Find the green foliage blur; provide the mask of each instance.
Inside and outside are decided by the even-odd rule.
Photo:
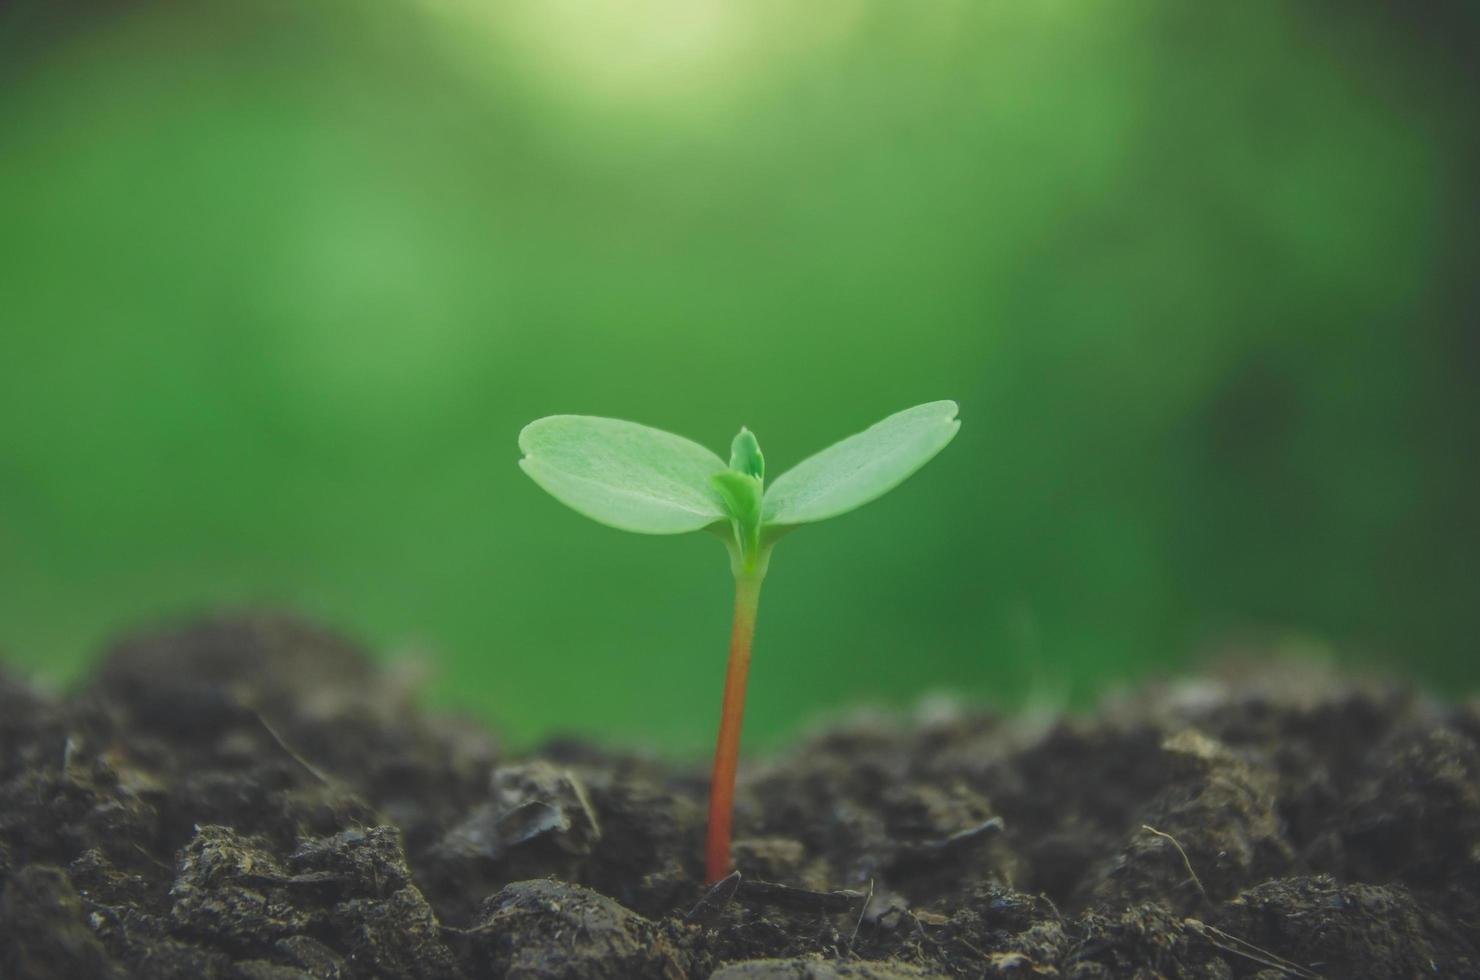
[[[515,435],[532,418],[566,411],[628,418],[698,439],[721,453],[742,423],[760,435],[771,473],[897,409],[937,398],[961,402],[962,434],[938,460],[885,500],[781,542],[766,585],[751,679],[747,742],[771,745],[824,712],[945,690],[997,701],[1091,697],[1111,684],[1182,666],[1229,639],[1301,637],[1460,694],[1480,682],[1476,493],[1480,436],[1475,6],[1367,3],[985,2],[468,1],[0,4],[0,651],[13,670],[73,679],[119,628],[227,605],[289,605],[429,666],[432,699],[478,713],[518,743],[565,731],[697,755],[714,737],[732,587],[724,549],[711,537],[643,538],[592,525],[521,476]]]

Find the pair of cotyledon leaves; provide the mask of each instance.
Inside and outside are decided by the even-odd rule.
[[[599,522],[628,531],[653,534],[673,534],[694,531],[741,516],[715,479],[740,464],[728,464],[712,451],[686,438],[631,422],[593,416],[559,415],[536,420],[520,432],[521,466],[536,483],[567,506]],[[925,464],[952,440],[960,425],[955,401],[936,401],[901,411],[803,461],[760,490],[760,527],[777,528],[819,521],[845,513],[884,495]]]

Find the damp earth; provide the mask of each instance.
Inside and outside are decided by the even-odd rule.
[[[635,978],[753,980],[980,978],[1480,978],[1480,702],[1442,703],[1415,687],[1352,677],[1310,664],[1216,665],[1202,676],[1121,695],[1084,714],[1029,719],[958,707],[838,723],[742,770],[735,817],[737,875],[708,888],[702,880],[704,766],[668,764],[612,746],[566,739],[510,754],[483,728],[421,710],[410,686],[341,636],[291,617],[246,614],[138,633],[116,641],[76,689],[60,697],[0,673],[0,974],[7,978],[205,978],[209,980],[350,980],[354,978]]]

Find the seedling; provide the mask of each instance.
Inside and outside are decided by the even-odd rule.
[[[711,782],[706,849],[706,877],[711,883],[729,874],[731,816],[746,682],[761,588],[776,540],[797,526],[839,516],[884,495],[925,464],[950,442],[960,426],[954,401],[937,401],[904,410],[808,458],[766,486],[764,458],[754,435],[743,427],[732,442],[729,464],[706,448],[680,436],[630,422],[602,417],[559,415],[533,421],[520,432],[521,467],[540,486],[564,504],[594,520],[622,530],[651,534],[672,534],[708,530],[722,538],[728,548],[736,589],[729,657]]]

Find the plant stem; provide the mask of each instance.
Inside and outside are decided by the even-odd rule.
[[[711,779],[706,846],[706,883],[712,883],[730,874],[731,825],[738,754],[747,678],[761,586],[764,576],[766,555],[749,569],[737,566],[735,570],[736,589],[732,630],[719,729]]]

